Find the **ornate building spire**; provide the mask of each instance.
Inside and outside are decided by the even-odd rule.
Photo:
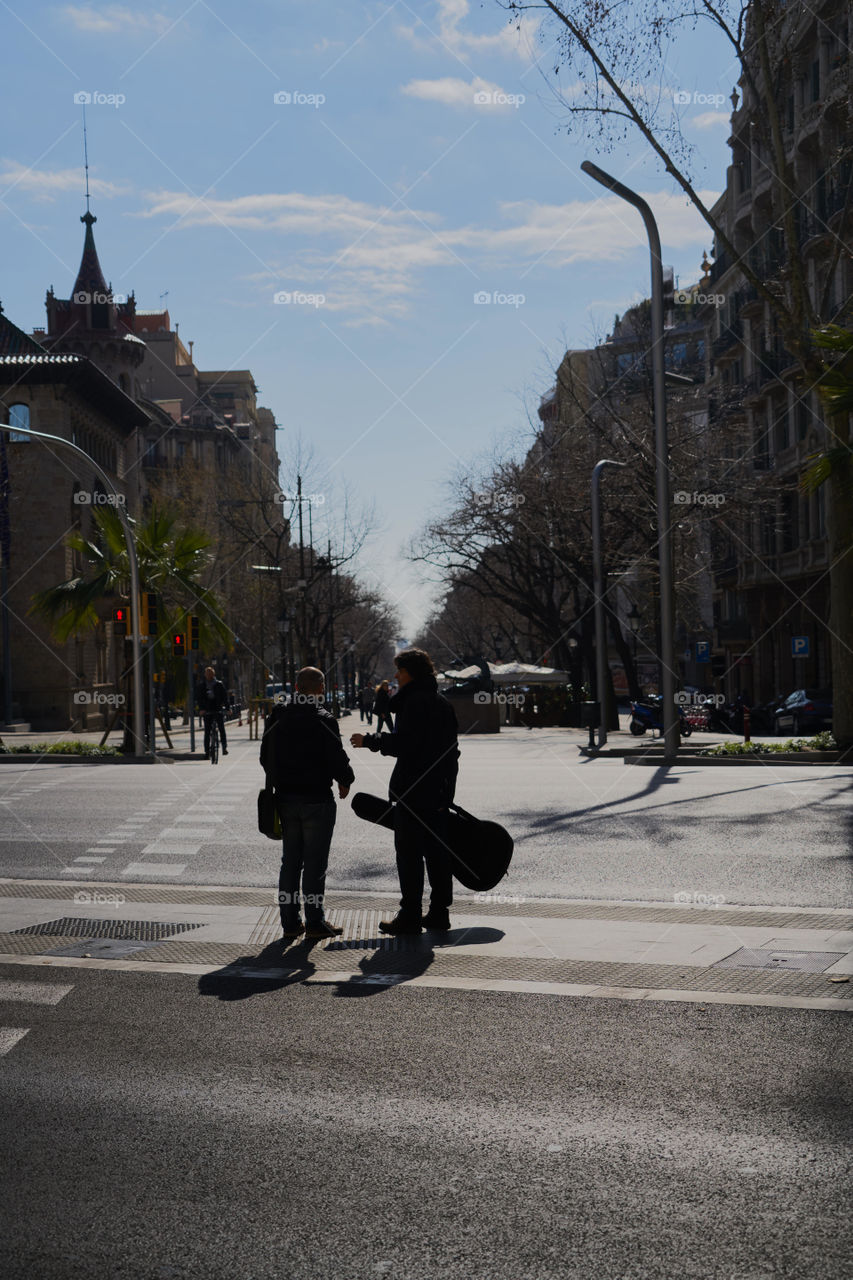
[[[72,301],[92,301],[94,294],[103,295],[96,301],[105,302],[108,288],[99,261],[92,231],[92,225],[98,220],[87,208],[87,212],[80,219],[86,226],[83,252],[80,266],[74,286],[72,296]],[[78,298],[78,294],[89,294],[87,299]]]

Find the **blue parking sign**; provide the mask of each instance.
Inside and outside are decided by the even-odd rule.
[[[791,636],[791,650],[793,658],[809,658],[809,636]]]
[[[710,642],[705,641],[703,642],[696,642],[696,663],[706,663],[710,662]]]

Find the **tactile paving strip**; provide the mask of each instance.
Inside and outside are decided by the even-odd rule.
[[[527,899],[506,884],[498,887],[492,894],[479,896],[457,895],[453,910],[466,914],[493,916],[521,915],[529,918],[594,919],[651,922],[836,930],[853,930],[853,911],[827,912],[816,909],[767,910],[760,908],[739,908],[667,905],[636,905],[596,901],[568,903],[545,898]],[[276,902],[276,889],[234,888],[213,889],[191,886],[96,884],[90,881],[75,883],[48,881],[0,881],[0,897],[63,900],[71,900],[75,892],[97,890],[121,895],[126,902],[268,907]],[[329,908],[352,911],[374,909],[384,916],[397,910],[397,896],[391,894],[383,898],[331,890],[327,896]]]

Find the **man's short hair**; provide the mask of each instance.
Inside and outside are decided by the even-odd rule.
[[[216,672],[215,674],[215,669],[211,666],[207,666],[204,673],[206,677],[211,674],[215,679]]]
[[[298,672],[296,678],[296,687],[299,692],[310,694],[319,694],[324,691],[325,683],[324,673],[320,669],[313,667],[305,667]]]
[[[435,676],[435,670],[431,658],[426,651],[415,648],[400,651],[394,658],[395,666],[406,670],[413,680]]]

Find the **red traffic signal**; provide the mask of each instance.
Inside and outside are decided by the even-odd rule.
[[[174,633],[172,639],[173,656],[183,656],[185,653],[185,635],[182,633]]]
[[[123,607],[113,609],[113,634],[116,636],[127,636],[128,632],[127,621],[127,610]]]

